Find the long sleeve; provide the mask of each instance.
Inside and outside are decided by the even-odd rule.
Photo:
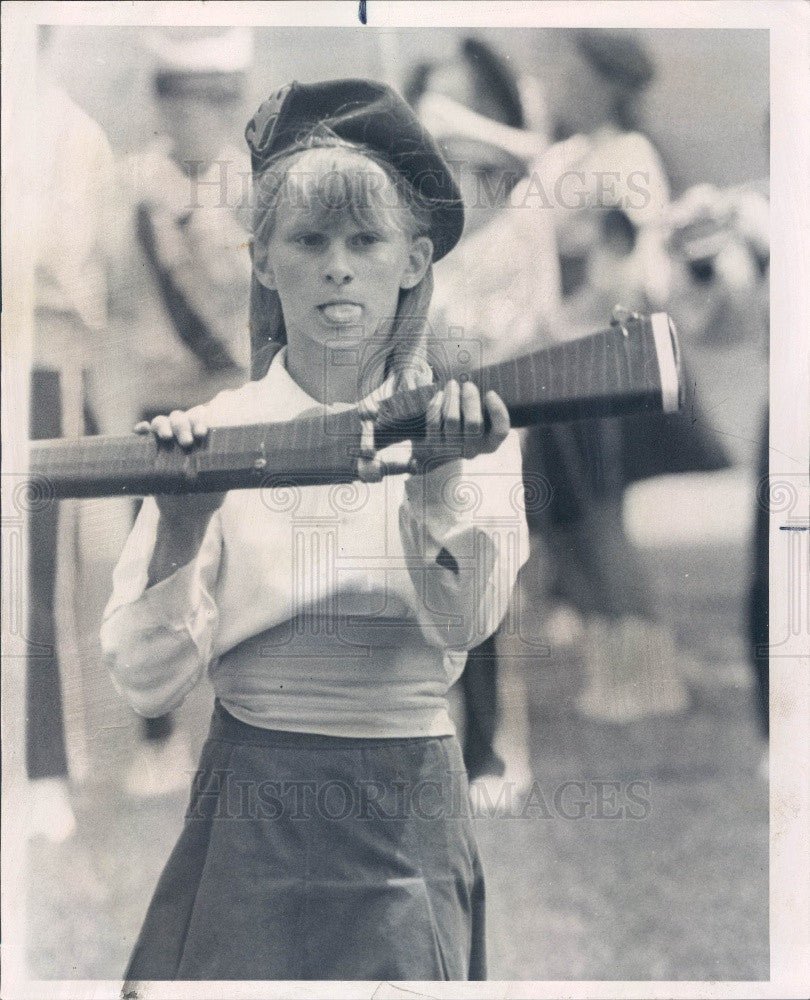
[[[218,625],[218,611],[214,595],[222,548],[219,514],[213,516],[197,557],[166,579],[147,588],[147,572],[156,541],[159,512],[152,497],[146,499],[113,574],[113,592],[104,613],[100,636],[103,653],[115,684],[139,715],[158,716],[179,705],[204,672],[211,658]]]
[[[451,650],[469,650],[493,633],[505,615],[519,569],[528,556],[528,532],[525,516],[519,435],[513,430],[495,453],[471,460],[450,462],[428,473],[410,477],[405,483],[405,498],[399,512],[400,532],[416,595],[417,616],[424,635],[430,643]]]

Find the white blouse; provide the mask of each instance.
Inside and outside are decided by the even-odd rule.
[[[425,475],[388,477],[380,483],[230,491],[212,519],[196,559],[147,589],[147,574],[155,544],[159,515],[154,498],[146,499],[113,575],[113,593],[104,614],[100,641],[114,681],[138,713],[151,717],[175,708],[206,671],[223,706],[241,721],[262,727],[354,737],[401,737],[452,734],[445,694],[463,670],[467,652],[495,631],[505,614],[519,568],[528,556],[519,439],[512,431],[494,454],[449,463]],[[282,349],[264,378],[218,395],[207,407],[210,427],[287,420],[318,404],[289,377]]]

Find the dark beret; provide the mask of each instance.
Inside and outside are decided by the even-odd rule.
[[[442,258],[457,244],[463,230],[464,214],[461,194],[437,145],[402,97],[385,84],[365,79],[343,79],[312,84],[291,83],[272,94],[260,107],[247,126],[245,136],[250,149],[254,174],[259,174],[272,159],[322,130],[350,143],[366,147],[391,164],[429,205],[431,216],[431,237],[434,247],[434,261]]]
[[[576,32],[576,43],[579,50],[588,61],[603,77],[625,85],[634,90],[641,90],[651,82],[655,74],[655,68],[651,58],[639,40],[631,33],[599,29],[582,29]]]

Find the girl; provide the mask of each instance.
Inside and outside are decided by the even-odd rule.
[[[525,517],[504,499],[520,493],[520,448],[502,400],[451,380],[428,405],[426,438],[412,449],[413,475],[347,487],[317,486],[147,499],[117,567],[101,639],[114,678],[137,711],[154,716],[177,706],[207,669],[216,694],[214,714],[181,836],[162,874],[127,972],[128,979],[479,979],[485,976],[482,874],[468,813],[466,776],[444,698],[471,648],[495,631],[528,548]],[[456,244],[464,222],[461,198],[435,145],[400,98],[383,84],[351,80],[284,88],[264,103],[246,129],[254,168],[253,381],[200,407],[152,420],[155,435],[191,448],[213,426],[289,419],[304,411],[370,402],[428,377],[424,325],[432,284],[432,264]]]

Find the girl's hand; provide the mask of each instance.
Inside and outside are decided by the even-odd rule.
[[[424,439],[414,443],[412,455],[421,469],[437,461],[458,458],[471,459],[482,453],[492,453],[502,444],[510,429],[510,418],[507,408],[498,394],[491,390],[487,392],[482,403],[480,391],[472,381],[466,381],[461,385],[453,378],[433,396],[426,410],[426,433]],[[489,428],[484,430],[484,415],[488,416]]]
[[[140,434],[154,433],[158,440],[166,442],[174,440],[184,448],[191,448],[200,443],[208,434],[207,414],[204,406],[197,406],[186,411],[174,410],[168,416],[160,415],[149,421],[141,421],[135,425],[134,432]],[[161,516],[174,521],[208,519],[222,504],[226,494],[222,492],[176,495],[168,494],[155,496]]]

